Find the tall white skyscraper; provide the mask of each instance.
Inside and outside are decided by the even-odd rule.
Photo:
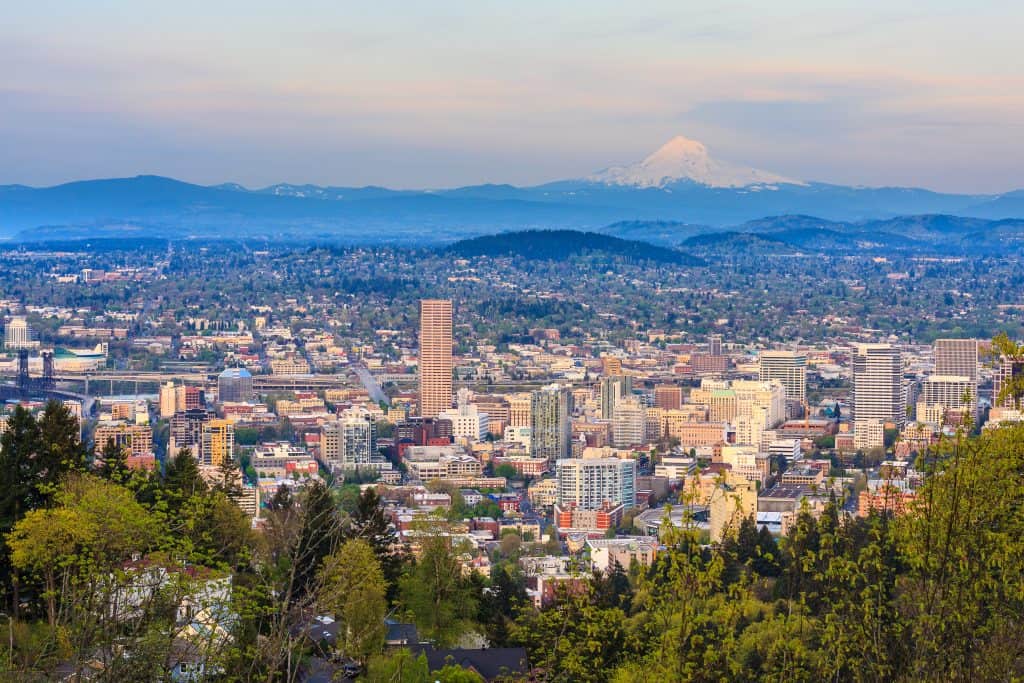
[[[902,378],[903,374],[902,354],[899,348],[889,344],[857,344],[853,356],[854,411],[855,429],[858,422],[867,421],[893,422],[897,427],[901,427],[906,423],[905,402]]]
[[[781,383],[785,389],[786,399],[803,403],[806,399],[806,380],[807,358],[806,354],[792,351],[778,350],[766,350],[759,353],[759,377],[762,382],[775,380]]]
[[[978,345],[978,339],[939,339],[934,342],[935,376],[967,378],[971,399],[970,403],[971,417],[976,417],[978,398],[978,364],[979,360]],[[961,406],[958,401],[956,410]]]

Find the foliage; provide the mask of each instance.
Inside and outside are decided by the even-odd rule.
[[[440,534],[423,536],[421,543],[421,551],[415,562],[400,579],[401,602],[411,612],[422,635],[445,646],[453,643],[467,630],[476,611],[477,597],[472,590],[472,584],[462,576],[461,567],[450,546],[448,538]]]
[[[338,648],[342,653],[364,663],[372,655],[379,653],[383,647],[386,630],[384,621],[387,609],[386,593],[387,589],[383,573],[372,548],[367,541],[360,539],[347,540],[334,554],[326,558],[323,566],[318,599],[321,608],[334,615],[339,624]]]

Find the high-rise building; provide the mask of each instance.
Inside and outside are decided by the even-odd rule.
[[[979,356],[977,339],[939,339],[934,342],[935,375],[967,377],[976,384],[978,376],[978,366]]]
[[[975,383],[967,376],[931,375],[921,384],[921,391],[916,404],[916,416],[918,421],[942,424],[948,412],[967,413],[972,419],[975,415],[977,403],[975,393]]]
[[[530,425],[531,429],[531,456],[547,458],[552,463],[561,458],[568,458],[571,454],[571,422],[572,404],[571,393],[567,388],[554,384],[545,387],[531,395]]]
[[[722,334],[711,334],[708,338],[708,355],[713,356],[721,356],[723,351],[722,344]]]
[[[1017,408],[1018,401],[1011,395],[1007,395],[1000,398],[1008,381],[1021,375],[1024,374],[1024,361],[1011,359],[1006,357],[1000,358],[994,375],[993,394],[993,406],[1003,408]]]
[[[609,376],[603,377],[600,381],[600,406],[602,419],[612,419],[614,415],[616,405],[621,399],[630,395],[632,391],[632,378],[627,376],[617,375],[619,376]]]
[[[31,339],[30,329],[25,316],[15,316],[10,319],[5,327],[5,348],[12,350],[31,348],[33,345]]]
[[[674,385],[661,385],[654,388],[654,403],[656,407],[666,410],[678,410],[682,404],[682,388]]]
[[[775,380],[781,383],[785,389],[786,399],[802,403],[806,402],[806,378],[807,358],[806,354],[792,351],[775,350],[773,351],[762,351],[759,356],[759,377],[762,382]]]
[[[170,437],[169,456],[174,457],[179,449],[186,448],[190,449],[193,456],[200,462],[206,462],[203,451],[204,442],[203,435],[204,427],[213,417],[213,413],[204,409],[199,408],[175,412],[170,421]]]
[[[979,347],[977,339],[939,339],[934,342],[935,376],[948,377],[964,377],[968,379],[969,384],[966,389],[971,397],[969,409],[971,418],[977,418]],[[957,407],[948,409],[960,410],[959,400]],[[918,415],[919,421],[923,417]]]
[[[219,467],[224,461],[233,459],[234,435],[234,423],[225,419],[211,419],[202,426],[202,450],[198,457],[202,463]]]
[[[864,343],[856,345],[853,356],[853,391],[854,397],[853,408],[856,433],[858,423],[874,420],[884,423],[889,422],[901,428],[906,420],[903,381],[903,366],[901,352],[899,348],[889,344],[873,344]]]
[[[631,397],[622,399],[616,404],[612,421],[613,443],[618,448],[627,448],[644,443],[646,433],[646,410],[636,398]]]
[[[377,458],[376,433],[376,422],[372,414],[364,408],[354,407],[342,412],[339,421],[325,423],[322,429],[321,451],[324,458],[333,465],[343,468],[359,467],[373,463]]]
[[[172,382],[166,382],[160,386],[159,393],[159,413],[161,419],[170,419],[177,410],[176,395],[176,388]]]
[[[452,347],[453,337],[452,304],[451,300],[421,299],[420,314],[419,355],[419,414],[424,417],[434,417],[452,406],[452,378],[453,370]]]
[[[253,396],[253,377],[246,368],[227,368],[218,376],[218,399],[221,403],[228,402],[246,402],[251,400]]]
[[[613,507],[621,504],[628,508],[636,506],[636,461],[631,459],[607,458],[586,458],[559,459],[556,463],[557,486],[557,503],[561,508],[574,507],[584,510],[597,510],[607,506]]]

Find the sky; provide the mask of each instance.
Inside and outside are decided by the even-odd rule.
[[[0,28],[0,183],[50,185],[77,179],[157,174],[205,184],[235,182],[254,188],[280,182],[430,189],[488,182],[524,185],[575,177],[642,158],[676,134],[703,141],[715,157],[803,179],[854,185],[900,185],[963,192],[999,192],[1024,187],[1024,4],[1018,0],[807,2],[764,0],[760,2],[447,0],[294,0],[290,2],[36,0],[6,6]]]

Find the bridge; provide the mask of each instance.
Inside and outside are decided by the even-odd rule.
[[[216,382],[218,372],[177,371],[173,372],[112,370],[83,373],[61,373],[45,372],[46,367],[44,362],[44,375],[40,377],[28,376],[27,361],[23,372],[19,371],[14,386],[34,391],[55,389],[57,384],[79,384],[84,386],[83,394],[91,395],[90,384],[110,383],[110,394],[114,393],[114,383],[129,383],[134,385],[134,393],[138,394],[139,385],[151,385],[156,389],[159,385],[169,381],[189,385],[208,385]],[[253,375],[253,389],[258,392],[279,391],[315,391],[352,386],[353,382],[348,374],[332,375]]]
[[[23,400],[37,398],[43,399],[74,400],[82,402],[83,406],[83,414],[91,414],[93,400],[90,396],[56,388],[56,379],[54,374],[53,353],[45,350],[42,355],[43,363],[43,374],[38,377],[30,376],[28,366],[28,350],[23,349],[18,351],[18,365],[16,381],[0,383],[0,400]]]

